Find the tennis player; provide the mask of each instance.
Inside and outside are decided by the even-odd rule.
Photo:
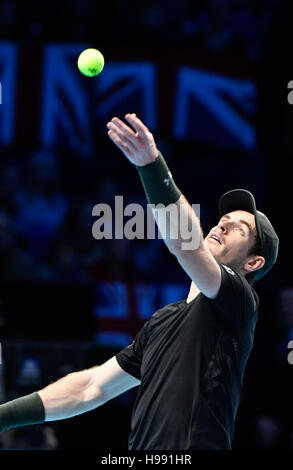
[[[156,311],[139,332],[132,343],[101,365],[85,370],[72,373],[49,385],[43,389],[0,405],[0,431],[13,427],[64,419],[93,410],[133,387],[139,387],[132,415],[131,432],[129,438],[129,449],[159,450],[232,449],[236,413],[240,403],[245,367],[253,345],[255,328],[258,316],[258,298],[253,284],[265,275],[276,262],[279,242],[275,230],[266,216],[256,209],[255,199],[249,191],[242,189],[229,190],[219,199],[219,219],[207,236],[203,236],[200,222],[192,208],[176,185],[165,161],[157,147],[152,134],[135,114],[127,114],[124,122],[115,116],[107,125],[109,137],[137,169],[145,191],[148,203],[163,205],[160,210],[166,210],[174,203],[186,216],[198,241],[196,248],[186,250],[186,239],[172,238],[167,232],[164,238],[167,247],[190,278],[191,284],[187,298],[165,306]],[[160,231],[160,219],[156,219]]]

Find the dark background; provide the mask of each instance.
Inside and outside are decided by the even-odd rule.
[[[2,1],[0,7],[0,42],[17,46],[16,102],[6,104],[6,84],[2,83],[2,105],[0,105],[1,123],[5,119],[1,106],[15,109],[15,123],[10,141],[0,141],[0,337],[4,362],[0,366],[0,400],[2,402],[40,388],[74,370],[80,370],[104,362],[121,349],[123,342],[115,343],[113,336],[101,342],[99,334],[111,331],[117,335],[122,327],[131,340],[144,320],[137,312],[135,305],[123,324],[111,313],[106,320],[96,309],[105,282],[122,282],[131,291],[139,280],[152,288],[154,282],[159,293],[165,284],[185,286],[188,293],[188,278],[159,241],[96,240],[92,237],[93,218],[90,211],[97,202],[112,202],[116,194],[124,195],[126,202],[144,202],[144,195],[137,174],[106,136],[106,119],[117,113],[136,112],[148,124],[167,160],[178,186],[192,203],[201,203],[201,222],[206,232],[217,218],[217,202],[220,195],[231,188],[244,187],[254,192],[259,209],[268,215],[281,239],[278,263],[266,277],[255,286],[260,298],[259,322],[256,329],[255,344],[246,369],[242,400],[237,419],[233,449],[292,449],[292,367],[287,360],[289,339],[293,339],[293,286],[291,240],[292,239],[291,188],[292,184],[291,158],[293,153],[293,107],[287,102],[288,82],[293,79],[293,68],[290,53],[292,9],[288,1],[204,0],[198,1],[140,1],[122,0],[103,4],[103,13],[98,1]],[[171,97],[176,94],[179,103],[181,98],[175,69],[181,65],[251,81],[256,87],[255,109],[249,119],[255,130],[255,146],[247,148],[231,138],[224,127],[204,112],[199,101],[190,102],[188,131],[181,138],[175,133],[172,119],[177,116]],[[43,91],[50,69],[44,51],[49,45],[83,45],[101,50],[106,61],[104,72],[93,80],[76,73],[89,98],[89,121],[83,135],[77,123],[72,119],[72,132],[59,126],[53,143],[45,145],[39,132],[45,107],[51,104]],[[4,449],[127,449],[134,390],[90,413],[62,422],[3,432],[0,443]],[[157,98],[157,121],[148,120],[141,105],[141,95],[133,93],[128,101],[100,115],[99,106],[103,106],[100,92],[95,91],[111,63],[133,62],[139,72],[139,62],[153,63],[158,71]],[[60,90],[57,93],[70,116],[72,103],[61,87],[68,79],[63,69],[60,69]],[[246,110],[231,103],[240,116]],[[154,304],[158,308],[161,306],[158,295]],[[227,92],[223,99],[232,102]]]

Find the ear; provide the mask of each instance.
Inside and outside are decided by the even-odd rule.
[[[255,271],[262,268],[264,266],[265,262],[265,258],[261,256],[257,255],[256,256],[250,257],[243,267],[247,274]]]

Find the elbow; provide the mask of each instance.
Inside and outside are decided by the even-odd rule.
[[[103,389],[97,384],[95,380],[90,380],[87,387],[85,389],[83,399],[85,404],[91,408],[96,408],[106,403],[107,399],[106,395]]]
[[[92,383],[87,388],[84,393],[84,400],[85,404],[90,405],[91,408],[96,408],[104,404],[107,400],[106,396],[101,387],[97,386],[96,384]]]

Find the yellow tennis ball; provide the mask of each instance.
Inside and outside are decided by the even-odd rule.
[[[79,69],[81,73],[87,76],[92,77],[97,75],[103,70],[104,66],[104,58],[101,52],[94,48],[90,48],[85,50],[79,55],[77,63]]]

